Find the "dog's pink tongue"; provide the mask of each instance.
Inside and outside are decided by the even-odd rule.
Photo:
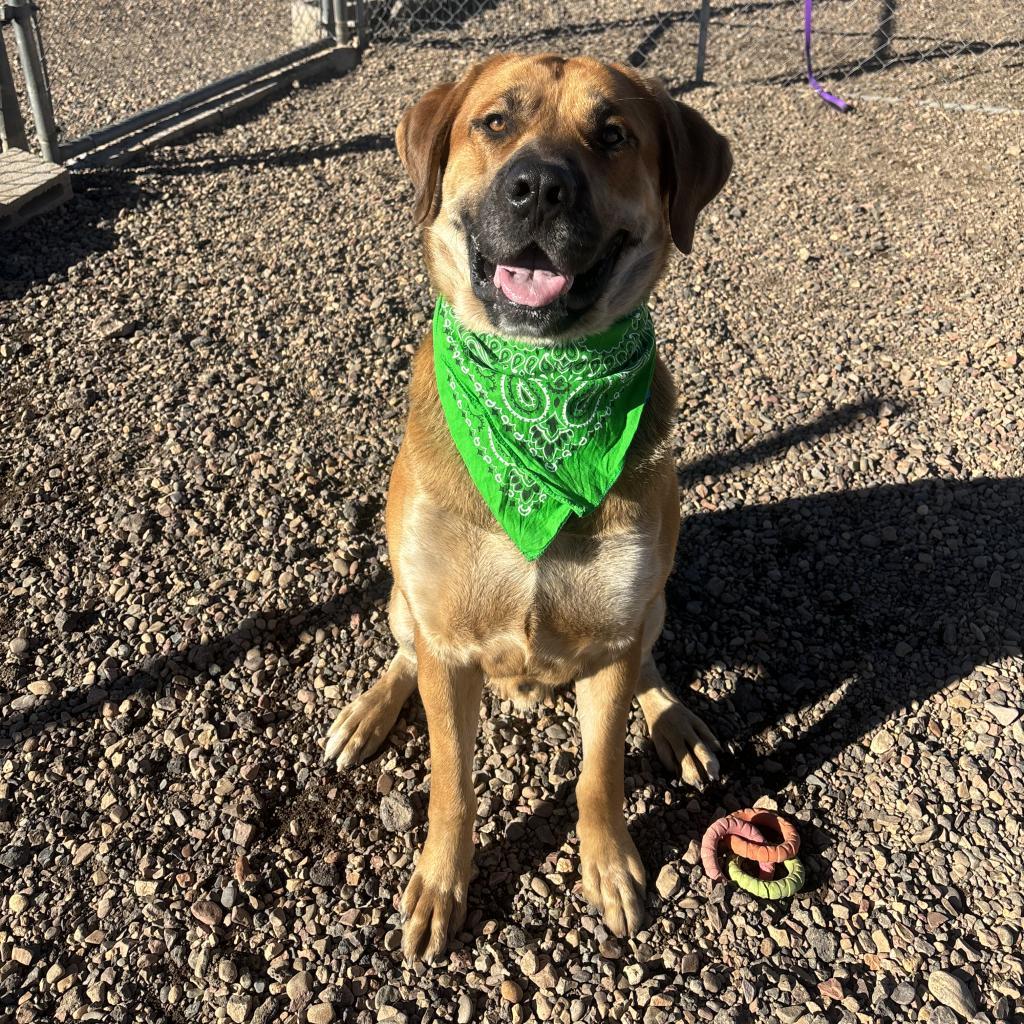
[[[543,307],[553,302],[571,288],[574,276],[560,274],[550,270],[508,265],[498,265],[495,270],[493,281],[495,286],[513,303],[530,307]]]

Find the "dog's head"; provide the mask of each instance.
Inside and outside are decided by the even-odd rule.
[[[469,328],[523,338],[574,338],[602,330],[645,299],[663,270],[671,244],[690,252],[698,213],[720,191],[732,167],[728,144],[698,113],[671,99],[661,86],[624,66],[582,58],[499,56],[471,68],[461,80],[436,86],[403,115],[397,134],[397,150],[415,186],[415,217],[423,226],[427,261],[433,282]]]

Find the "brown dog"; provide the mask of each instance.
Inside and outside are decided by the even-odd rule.
[[[382,678],[340,713],[330,730],[325,753],[341,767],[360,762],[379,748],[417,684],[426,710],[432,762],[428,837],[403,900],[405,956],[434,958],[462,922],[471,870],[476,802],[471,771],[484,682],[522,703],[573,680],[584,752],[577,790],[583,891],[615,934],[634,932],[643,918],[644,871],[624,819],[623,764],[628,711],[636,696],[662,762],[697,786],[718,773],[715,737],[664,685],[650,652],[664,622],[664,586],[674,559],[680,506],[671,443],[675,389],[661,360],[623,472],[597,511],[569,520],[544,554],[528,562],[499,527],[471,481],[442,416],[428,335],[415,357],[407,430],[389,482],[386,527],[394,578],[389,617],[399,650]],[[400,121],[396,148],[415,185],[415,205],[433,285],[467,328],[547,344],[600,332],[645,301],[664,268],[672,244],[689,253],[698,213],[722,187],[732,166],[728,144],[701,117],[626,66],[551,56],[497,56],[427,93]],[[522,304],[497,271],[525,251],[560,287]]]

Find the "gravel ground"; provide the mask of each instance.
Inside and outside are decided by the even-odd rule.
[[[467,926],[445,963],[408,970],[399,962],[397,901],[425,832],[427,742],[421,707],[414,700],[378,759],[342,776],[320,766],[321,739],[339,707],[373,680],[393,650],[384,619],[388,577],[381,516],[386,477],[402,430],[409,362],[430,302],[407,210],[412,195],[390,143],[402,107],[470,54],[426,46],[373,52],[352,76],[294,93],[258,117],[153,156],[130,171],[77,177],[75,204],[6,238],[0,273],[0,1017],[21,1022],[519,1021],[778,1022],[1020,1020],[1024,1009],[1022,805],[1024,774],[1021,631],[1024,617],[1024,384],[1021,380],[1024,198],[1018,118],[874,104],[841,118],[799,86],[704,90],[690,97],[735,143],[736,175],[703,220],[694,256],[679,259],[654,299],[659,342],[681,388],[678,438],[684,524],[660,657],[663,669],[730,747],[722,782],[702,794],[666,777],[635,718],[627,756],[628,821],[649,869],[649,927],[629,942],[611,939],[578,895],[573,795],[580,743],[569,694],[531,714],[489,699],[478,744],[479,852]],[[791,903],[766,905],[708,881],[697,864],[697,838],[722,811],[755,803],[784,810],[804,835],[809,887]]]
[[[290,0],[202,0],[202,4],[161,0],[39,0],[39,18],[52,90],[55,117],[62,140],[68,141],[215,80],[280,55],[310,39],[293,39]]]

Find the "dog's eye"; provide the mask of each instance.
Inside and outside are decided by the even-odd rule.
[[[607,124],[601,129],[600,136],[600,141],[602,146],[608,149],[614,149],[625,143],[626,137],[624,130],[619,125],[613,124]]]
[[[484,125],[488,131],[494,134],[499,134],[505,131],[507,124],[505,116],[499,113],[494,113],[487,116],[484,120]]]

